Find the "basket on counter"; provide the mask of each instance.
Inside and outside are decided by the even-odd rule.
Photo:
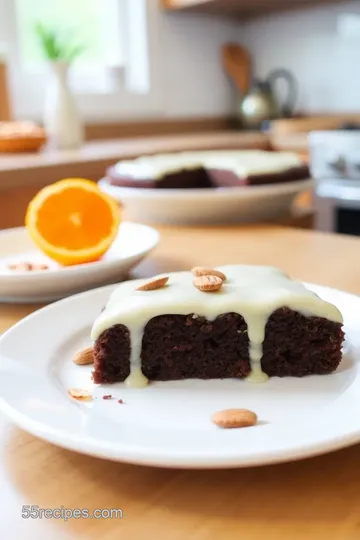
[[[0,122],[0,153],[37,152],[45,143],[47,139],[43,128],[32,122]]]

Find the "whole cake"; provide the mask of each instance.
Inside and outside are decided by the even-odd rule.
[[[107,170],[107,176],[114,186],[162,189],[181,189],[223,187],[229,187],[298,181],[309,177],[309,169],[297,154],[289,152],[274,152],[255,150],[234,150],[220,151],[187,152],[168,154],[161,154],[150,156],[145,156],[129,161],[122,161]]]
[[[289,277],[280,270],[272,267],[233,265],[205,271],[195,271],[196,277],[190,272],[179,272],[147,282],[140,280],[123,282],[112,294],[105,308],[93,325],[92,336],[94,343],[94,367],[93,378],[96,383],[124,381],[130,386],[144,386],[149,381],[163,381],[195,378],[203,379],[245,378],[257,382],[275,376],[281,377],[288,376],[300,377],[311,374],[328,374],[336,370],[341,360],[344,335],[342,328],[342,316],[337,308]]]

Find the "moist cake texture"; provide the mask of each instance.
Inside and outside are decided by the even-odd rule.
[[[130,187],[164,189],[180,189],[222,187],[232,187],[248,185],[257,185],[301,180],[309,177],[309,171],[307,167],[297,154],[289,152],[275,152],[256,150],[219,150],[217,151],[187,152],[168,154],[159,154],[151,156],[143,156],[133,160],[119,162],[108,169],[107,174],[112,184],[124,187]]]
[[[225,266],[216,268],[228,276],[221,289],[214,293],[201,292],[193,286],[191,272],[171,273],[166,287],[150,291],[135,290],[144,280],[131,281],[120,284],[111,296],[105,309],[99,316],[93,326],[95,368],[93,376],[95,383],[124,381],[131,386],[143,386],[150,380],[175,380],[191,378],[209,379],[214,378],[246,378],[255,382],[265,380],[270,376],[304,376],[310,374],[325,374],[333,372],[341,362],[341,350],[344,337],[341,314],[335,306],[323,300],[276,268],[256,266]]]

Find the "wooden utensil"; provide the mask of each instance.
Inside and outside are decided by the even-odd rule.
[[[251,80],[251,58],[247,49],[240,45],[235,43],[227,43],[222,48],[222,54],[223,64],[226,71],[235,84],[241,95],[245,95],[249,91]]]
[[[0,121],[7,121],[11,120],[11,112],[9,96],[8,81],[7,67],[6,63],[0,59]]]

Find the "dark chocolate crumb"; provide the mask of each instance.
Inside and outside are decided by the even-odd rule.
[[[112,399],[112,395],[110,394],[108,395],[103,395],[103,399],[105,400]]]
[[[120,404],[124,404],[124,401],[121,399],[119,399],[118,402]]]

